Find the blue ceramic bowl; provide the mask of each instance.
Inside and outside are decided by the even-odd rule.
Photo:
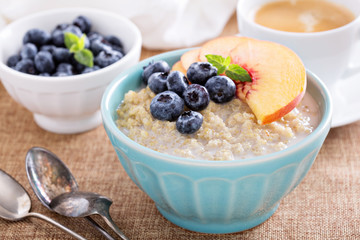
[[[189,230],[208,233],[228,233],[241,231],[249,229],[262,223],[270,217],[277,209],[281,200],[297,186],[307,173],[315,159],[330,129],[332,109],[332,104],[329,93],[323,83],[313,73],[307,72],[308,83],[307,90],[320,106],[321,121],[318,127],[308,136],[296,144],[284,150],[267,155],[247,159],[228,161],[209,161],[188,159],[160,153],[140,145],[129,138],[118,129],[115,122],[117,118],[116,109],[122,101],[125,93],[131,90],[139,89],[142,82],[141,77],[142,67],[154,60],[165,60],[172,66],[187,49],[170,52],[158,55],[143,61],[119,76],[109,85],[103,96],[101,107],[104,127],[121,162],[127,173],[137,186],[141,189],[155,202],[156,206],[162,215],[175,224]]]

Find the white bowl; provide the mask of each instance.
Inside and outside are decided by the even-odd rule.
[[[50,132],[66,134],[83,132],[94,128],[101,124],[100,104],[103,93],[110,82],[122,71],[137,63],[140,57],[142,41],[141,34],[136,25],[126,18],[110,12],[87,8],[75,8],[67,9],[49,10],[24,17],[9,24],[0,32],[0,77],[4,86],[12,98],[33,113],[35,121],[40,127]],[[120,38],[123,44],[126,55],[114,64],[91,73],[62,77],[45,77],[21,73],[5,65],[9,56],[19,52],[25,32],[32,28],[39,28],[50,32],[57,25],[61,23],[70,23],[79,15],[87,16],[92,22],[92,30],[105,35],[114,35]]]

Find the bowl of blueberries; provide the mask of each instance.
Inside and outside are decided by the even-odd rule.
[[[54,133],[65,134],[79,133],[93,129],[101,124],[100,104],[102,95],[109,83],[121,72],[137,63],[140,57],[142,41],[141,33],[135,24],[128,19],[118,14],[90,8],[64,8],[62,9],[48,10],[27,16],[10,23],[0,33],[0,77],[3,84],[8,93],[14,100],[33,113],[35,122],[43,129]]]

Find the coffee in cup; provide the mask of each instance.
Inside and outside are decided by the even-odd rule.
[[[277,0],[279,1],[269,2],[260,7],[257,11],[254,17],[255,22],[266,27],[282,31],[293,32],[318,32],[325,31],[341,27],[349,23],[355,19],[354,14],[347,8],[339,4],[324,0]]]

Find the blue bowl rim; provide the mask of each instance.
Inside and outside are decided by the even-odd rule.
[[[307,78],[310,76],[316,88],[325,100],[324,109],[324,115],[316,129],[305,138],[283,150],[264,155],[241,159],[218,161],[192,159],[161,153],[146,147],[132,140],[119,130],[112,118],[112,113],[109,108],[109,104],[111,97],[121,83],[121,79],[125,78],[140,67],[145,65],[151,61],[162,60],[166,58],[178,56],[180,57],[183,53],[195,48],[187,48],[185,49],[175,50],[159,54],[143,60],[136,65],[128,69],[115,78],[107,87],[103,95],[101,103],[101,113],[104,126],[128,147],[147,155],[155,159],[161,160],[183,165],[196,165],[222,167],[231,167],[244,165],[259,164],[263,162],[273,161],[286,155],[290,155],[299,150],[311,144],[321,137],[322,133],[330,129],[333,106],[329,91],[325,85],[315,74],[308,70],[307,71]]]

